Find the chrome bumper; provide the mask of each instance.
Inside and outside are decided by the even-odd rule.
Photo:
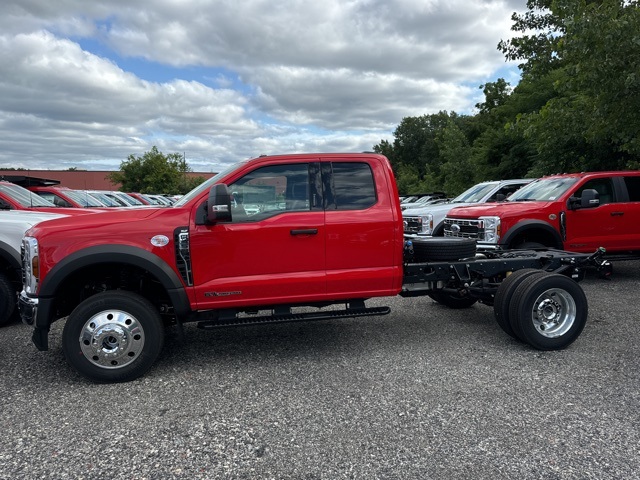
[[[28,296],[23,290],[20,294],[19,299],[18,306],[22,322],[28,325],[34,325],[36,319],[38,307],[39,302],[37,298],[32,298]]]

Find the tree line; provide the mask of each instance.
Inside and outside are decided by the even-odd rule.
[[[528,0],[526,13],[512,15],[512,30],[519,33],[511,39],[501,41],[497,46],[509,61],[519,61],[520,81],[514,88],[502,78],[480,86],[485,100],[476,105],[477,114],[465,115],[445,111],[416,117],[405,117],[395,130],[393,141],[382,140],[373,150],[390,158],[401,194],[443,190],[453,196],[481,180],[534,177],[564,172],[640,169],[640,0]]]

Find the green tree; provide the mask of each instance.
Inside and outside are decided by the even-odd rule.
[[[561,1],[528,1],[529,12],[522,16],[514,15],[514,30],[523,32],[531,29],[538,32],[534,35],[525,35],[499,44],[508,59],[524,59],[522,66],[525,77],[534,82],[549,80],[554,92],[539,110],[518,115],[517,128],[536,148],[536,161],[529,172],[537,175],[561,171],[598,170],[629,168],[637,167],[640,159],[640,123],[637,114],[640,108],[640,15],[638,1],[609,0],[589,1],[585,0]]]
[[[141,156],[129,155],[128,159],[120,164],[120,172],[113,172],[107,176],[112,182],[121,184],[124,191],[147,193],[173,193],[184,194],[203,181],[204,177],[190,178],[186,175],[191,169],[184,160],[183,155],[176,153],[166,155],[159,151],[155,145]]]
[[[476,176],[471,161],[471,148],[464,133],[453,121],[450,121],[443,129],[439,131],[436,137],[436,142],[438,146],[442,163],[440,169],[439,175],[440,179],[438,183],[441,184],[445,192],[451,196],[455,196],[474,184]]]

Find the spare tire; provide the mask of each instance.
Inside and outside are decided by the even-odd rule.
[[[476,240],[468,238],[444,237],[429,237],[427,238],[420,238],[412,239],[414,254],[414,259],[416,262],[437,261],[454,261],[475,256],[476,252]]]

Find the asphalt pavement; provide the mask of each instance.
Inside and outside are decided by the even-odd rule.
[[[425,298],[378,299],[370,305],[391,305],[390,316],[232,328],[204,331],[187,324],[184,343],[170,336],[160,359],[145,377],[125,384],[97,385],[83,379],[67,366],[61,348],[62,321],[52,327],[49,352],[38,352],[30,341],[31,328],[15,323],[0,329],[0,479],[520,479],[631,479],[640,477],[640,360],[640,319],[638,313],[640,262],[616,263],[612,281],[604,281],[591,274],[581,283],[589,301],[589,319],[583,334],[566,351],[538,352],[504,334],[494,320],[492,307],[477,304],[466,310],[452,311]]]

